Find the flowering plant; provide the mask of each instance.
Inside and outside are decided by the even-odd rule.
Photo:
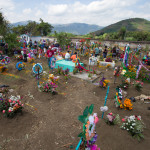
[[[132,104],[130,99],[125,99],[124,102],[124,106],[125,110],[128,109],[128,110],[132,110],[134,108],[132,106],[134,105]]]
[[[129,88],[130,84],[128,80],[126,79],[127,80],[122,80],[122,84],[120,84],[120,87],[124,89],[125,90]]]
[[[0,73],[5,72],[9,69],[8,68],[5,64],[1,64],[0,62]]]
[[[111,58],[107,58],[106,57],[105,62],[112,62],[112,59]]]
[[[33,63],[35,59],[33,58],[29,58],[28,61],[29,63]]]
[[[57,72],[60,76],[62,72],[62,67],[60,67],[58,66]]]
[[[44,83],[40,84],[39,89],[41,92],[49,92],[53,94],[56,94],[58,92],[56,90],[57,86],[54,82],[50,81],[51,82],[42,82]]]
[[[112,125],[118,124],[120,122],[120,118],[119,114],[116,115],[111,112],[110,113],[109,112],[107,116],[106,114],[106,119],[105,120],[107,124]]]
[[[20,96],[15,97],[17,96],[12,96],[8,99],[10,100],[6,99],[0,98],[0,111],[2,111],[4,115],[4,116],[9,117],[13,117],[16,113],[21,112],[22,112],[23,106],[23,105],[20,100]]]
[[[50,82],[57,83],[59,79],[59,76],[55,77],[53,74],[49,74],[48,78],[48,82]]]
[[[111,68],[111,64],[107,64],[106,68],[109,68],[107,69]]]
[[[23,56],[22,55],[18,55],[14,57],[18,60],[23,60]]]
[[[94,106],[93,104],[89,107],[87,106],[84,111],[83,114],[83,115],[78,116],[78,120],[82,122],[83,124],[83,131],[77,136],[82,138],[82,142],[80,148],[87,149],[85,148],[92,150],[99,150],[101,149],[96,146],[98,145],[95,145],[95,143],[97,139],[97,135],[95,130],[96,126],[96,125],[99,120],[96,113],[95,112],[92,116]]]
[[[106,88],[107,87],[109,82],[111,81],[107,80],[103,77],[101,81],[99,83],[101,88]]]
[[[122,123],[121,128],[128,131],[131,135],[139,140],[142,140],[140,139],[144,138],[143,134],[142,134],[144,126],[144,124],[141,119],[141,116],[137,116],[134,115],[130,116],[126,116],[126,117],[122,119],[123,125]]]
[[[143,87],[143,82],[137,81],[135,81],[134,84],[135,88],[137,91],[141,91],[141,90]]]
[[[128,67],[129,72],[136,72],[137,69],[134,67],[136,66],[130,65]]]

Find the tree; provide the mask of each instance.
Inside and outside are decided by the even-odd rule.
[[[121,27],[121,29],[120,29],[118,34],[122,41],[123,40],[124,40],[126,32],[126,28],[125,27]]]
[[[7,44],[8,42],[8,54],[12,54],[12,51],[13,49],[18,47],[18,49],[21,45],[21,42],[20,44],[17,38],[17,35],[14,33],[9,33],[7,34],[6,35],[4,39]]]
[[[71,40],[68,34],[63,32],[57,33],[55,30],[55,35],[57,39],[57,42],[61,45],[59,46],[63,49],[61,50],[64,50],[64,47],[70,45],[71,41]]]
[[[40,23],[37,28],[41,35],[46,36],[51,33],[53,26],[50,24],[46,22],[44,22],[40,17]]]
[[[6,21],[1,11],[0,13],[0,35],[4,37],[5,37],[6,34],[10,31],[9,28],[9,24],[7,20]]]

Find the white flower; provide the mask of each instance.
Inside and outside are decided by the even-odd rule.
[[[132,126],[135,126],[137,124],[133,123]]]
[[[102,112],[106,112],[108,109],[108,107],[106,106],[102,106],[104,107],[100,107],[100,109]]]
[[[127,127],[127,132],[129,130]]]
[[[139,116],[138,117],[141,121],[141,116]]]
[[[94,122],[94,117],[93,116],[89,116],[89,120],[90,124],[93,124]]]
[[[124,129],[126,129],[125,126]]]

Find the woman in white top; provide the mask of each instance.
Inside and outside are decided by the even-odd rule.
[[[70,60],[70,55],[68,50],[67,53],[65,55],[65,60],[68,60],[66,61]]]

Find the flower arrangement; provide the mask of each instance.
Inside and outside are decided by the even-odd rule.
[[[129,88],[130,84],[130,82],[126,79],[127,80],[122,80],[122,84],[120,84],[120,87],[124,89],[125,90]]]
[[[23,69],[25,69],[26,64],[24,63],[22,63],[18,65],[18,68]]]
[[[122,110],[123,106],[122,101],[123,97],[122,94],[122,89],[118,87],[116,89],[117,93],[116,91],[115,102],[115,104],[117,108],[121,108]]]
[[[107,87],[109,82],[111,81],[107,80],[103,77],[99,84],[101,88],[106,88]]]
[[[129,65],[128,67],[128,71],[131,72],[136,72],[137,69],[132,65]]]
[[[59,76],[55,77],[53,74],[49,74],[48,78],[48,82],[52,82],[56,84],[58,82],[59,78]]]
[[[29,58],[28,61],[29,63],[33,63],[35,59],[33,58]]]
[[[83,115],[78,116],[78,120],[83,123],[83,131],[77,136],[82,138],[82,142],[80,146],[81,149],[99,150],[101,149],[96,145],[95,145],[97,138],[98,135],[96,133],[96,124],[97,124],[99,120],[96,113],[95,112],[92,116],[94,106],[93,104],[89,107],[87,106],[84,111],[83,114]]]
[[[57,72],[60,76],[62,72],[62,67],[60,67],[58,66]]]
[[[109,112],[107,116],[106,114],[106,117],[105,122],[110,125],[115,125],[120,123],[120,118],[119,114],[116,115],[111,112],[110,113]]]
[[[106,68],[109,69],[111,68],[111,64],[107,64]]]
[[[119,76],[121,72],[122,68],[118,66],[119,67],[115,67],[113,75],[116,77],[120,77]]]
[[[0,111],[3,111],[1,112],[5,115],[3,116],[9,117],[13,117],[16,113],[21,112],[22,112],[23,106],[23,105],[20,100],[20,96],[12,96],[8,99],[10,100],[6,99],[0,98]]]
[[[54,82],[50,81],[51,82],[42,82],[44,83],[40,84],[39,89],[41,92],[45,92],[49,93],[49,92],[53,94],[56,94],[58,92],[56,90],[57,86]]]
[[[5,72],[9,69],[8,68],[5,64],[1,64],[0,62],[0,73]]]
[[[19,62],[19,60],[23,60],[23,56],[21,55],[16,55],[15,57]]]
[[[144,124],[141,119],[141,116],[137,116],[133,115],[131,116],[127,116],[124,118],[122,120],[123,124],[122,122],[121,128],[128,131],[131,135],[132,136],[138,139],[139,141],[144,138],[143,134],[142,133],[144,128]]]
[[[112,62],[112,59],[111,58],[107,58],[106,57],[105,62]]]
[[[143,82],[139,81],[136,81],[132,84],[134,84],[135,88],[137,91],[141,91],[141,90],[143,87]]]
[[[92,75],[89,71],[88,78],[92,78]]]
[[[132,106],[134,105],[132,104],[130,99],[125,99],[124,102],[124,106],[125,110],[128,109],[128,110],[132,110],[134,108]]]

